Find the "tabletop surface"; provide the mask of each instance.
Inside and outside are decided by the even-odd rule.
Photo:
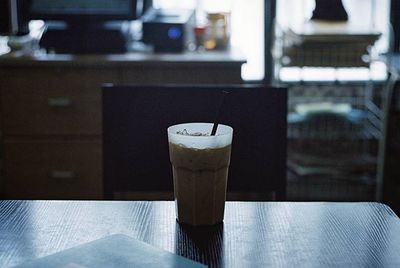
[[[0,201],[0,267],[14,266],[33,259],[51,254],[113,234],[124,234],[163,249],[214,267],[282,267],[400,267],[400,220],[389,207],[378,203],[336,203],[258,202],[227,202],[224,223],[211,227],[196,228],[181,226],[175,221],[175,207],[173,202],[117,201]]]

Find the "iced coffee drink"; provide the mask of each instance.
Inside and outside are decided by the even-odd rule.
[[[173,172],[174,193],[177,213],[177,218],[180,223],[184,223],[192,225],[212,225],[221,222],[224,216],[224,208],[226,196],[226,191],[231,151],[231,144],[233,131],[231,127],[223,125],[219,125],[215,136],[210,136],[210,134],[213,124],[209,123],[190,123],[177,125],[168,128],[169,149]]]

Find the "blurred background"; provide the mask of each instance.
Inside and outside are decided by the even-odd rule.
[[[240,72],[240,84],[270,84],[288,87],[287,137],[288,141],[287,168],[287,200],[369,201],[382,201],[388,203],[398,212],[400,208],[400,172],[396,164],[400,159],[399,104],[397,85],[400,64],[397,55],[399,51],[400,5],[395,0],[333,0],[329,1],[317,0],[152,0],[150,9],[163,10],[191,10],[195,19],[191,30],[197,39],[183,50],[200,53],[200,57],[205,57],[214,51],[225,52],[239,51],[244,60]],[[24,30],[36,40],[33,55],[47,54],[38,43],[51,16],[34,16],[26,20],[29,30]],[[8,60],[15,49],[12,45],[25,34],[5,30],[0,40],[0,63]],[[145,25],[150,20],[144,9],[142,15],[129,19],[131,29],[143,27],[143,37],[145,37]],[[328,2],[332,5],[330,10],[345,13],[346,18],[326,16],[326,6]],[[145,43],[133,46],[133,53],[148,53],[149,49]],[[133,39],[143,41],[138,33],[132,33]],[[215,30],[214,35],[210,34],[210,29]]]

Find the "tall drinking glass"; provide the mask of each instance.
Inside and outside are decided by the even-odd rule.
[[[188,123],[171,126],[168,129],[169,153],[173,171],[173,175],[174,193],[176,206],[177,220],[181,223],[193,225],[212,225],[223,221],[228,175],[228,170],[230,162],[232,137],[233,137],[233,129],[225,125],[219,125],[215,136],[210,136],[213,125],[212,123]]]

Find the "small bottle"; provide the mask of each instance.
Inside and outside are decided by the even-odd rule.
[[[224,13],[208,13],[207,18],[207,25],[206,29],[204,47],[209,50],[215,50],[213,49],[224,50],[228,48],[230,38],[229,27],[229,13]]]
[[[195,37],[195,42],[197,50],[201,50],[204,49],[205,36],[206,28],[205,26],[197,26],[193,28],[193,30]]]

